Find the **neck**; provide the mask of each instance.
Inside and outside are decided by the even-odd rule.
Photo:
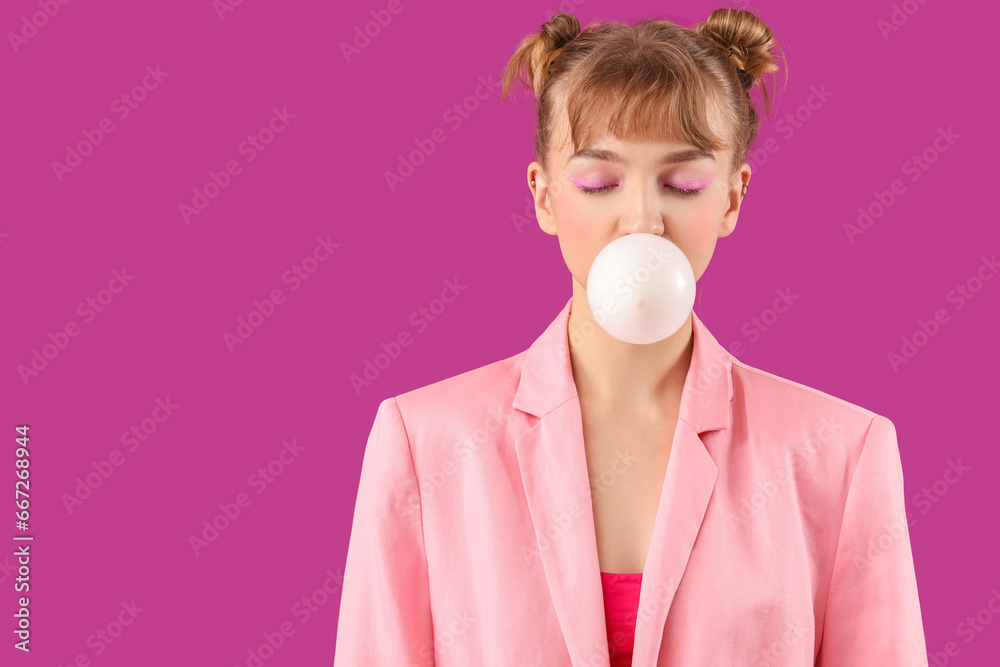
[[[662,341],[644,345],[638,345],[620,341],[609,334],[597,323],[588,304],[586,289],[573,279],[573,297],[568,324],[569,349],[573,374],[580,400],[595,402],[608,408],[626,410],[637,409],[654,413],[659,409],[674,410],[679,403],[693,350],[692,316],[690,314],[679,330]]]

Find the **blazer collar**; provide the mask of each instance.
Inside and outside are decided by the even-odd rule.
[[[514,441],[536,540],[520,549],[527,561],[541,560],[561,629],[574,665],[608,664],[608,645],[589,476],[583,440],[581,409],[570,362],[567,327],[572,298],[526,352],[512,407],[540,418]],[[718,469],[699,434],[731,427],[730,404],[733,395],[732,358],[692,311],[693,345],[691,364],[685,379],[678,420],[642,580],[634,645],[633,664],[656,665],[669,607],[680,584],[715,485]]]
[[[680,408],[680,417],[698,432],[730,427],[729,402],[733,399],[732,357],[718,342],[692,309],[693,348],[691,364],[685,380]],[[566,400],[578,396],[570,360],[568,340],[568,323],[572,302],[571,296],[558,315],[528,349],[521,371],[520,382],[513,400],[513,407],[541,418]]]

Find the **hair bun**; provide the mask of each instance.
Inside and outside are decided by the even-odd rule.
[[[515,55],[508,64],[503,77],[502,99],[505,99],[510,91],[511,82],[515,76],[540,99],[546,82],[549,78],[550,69],[564,48],[583,32],[577,19],[572,13],[562,12],[556,14],[542,26],[541,32],[532,34],[524,38],[518,46]]]
[[[551,19],[542,26],[542,32],[539,37],[545,46],[548,59],[547,66],[553,62],[565,46],[582,32],[578,19],[571,13],[563,12],[554,15]]]
[[[578,20],[573,14],[566,12],[555,14],[555,15],[542,26],[543,35],[552,40],[552,48],[560,48],[580,34],[582,31]]]
[[[773,31],[754,13],[746,10],[726,8],[714,10],[707,19],[696,26],[694,31],[705,37],[720,49],[724,55],[733,65],[745,90],[749,90],[764,73],[776,71],[778,67],[776,57],[772,50],[776,43]]]

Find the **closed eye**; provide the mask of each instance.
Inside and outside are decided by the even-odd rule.
[[[612,188],[619,187],[618,184],[611,184],[602,186],[592,187],[578,186],[581,191],[588,194],[597,194],[611,189]],[[697,195],[705,189],[686,189],[678,188],[667,183],[664,188],[670,191],[683,195]]]

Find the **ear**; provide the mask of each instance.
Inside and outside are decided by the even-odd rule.
[[[731,234],[734,230],[736,226],[741,205],[746,196],[743,193],[743,183],[749,183],[752,169],[749,164],[743,163],[740,168],[734,176],[729,188],[728,195],[729,207],[723,216],[720,226],[719,238],[725,237]]]
[[[533,161],[528,165],[527,176],[528,183],[534,200],[536,218],[541,229],[546,233],[552,235],[557,235],[554,217],[549,207],[549,187],[546,176],[540,163]],[[535,180],[534,186],[530,183]]]

